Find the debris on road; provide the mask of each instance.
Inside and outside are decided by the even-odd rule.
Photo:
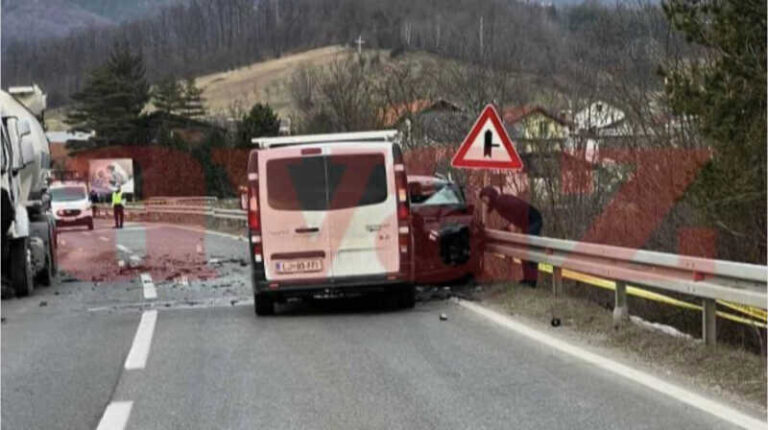
[[[448,319],[447,314],[443,313],[441,313],[439,317],[440,320],[442,321],[446,321]]]
[[[140,266],[141,264],[141,259],[140,257],[135,255],[131,255],[129,259],[129,266],[132,268],[136,268]]]
[[[41,301],[39,304],[40,307],[44,307],[48,305],[47,301]]]

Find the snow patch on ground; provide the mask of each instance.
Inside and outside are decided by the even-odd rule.
[[[674,337],[681,338],[689,340],[696,340],[690,335],[682,332],[671,326],[652,322],[648,321],[636,316],[630,316],[631,322],[639,326],[652,330],[661,332]]]

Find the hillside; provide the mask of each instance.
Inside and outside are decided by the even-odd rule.
[[[103,16],[96,14],[66,0],[9,0],[2,3],[2,25],[3,47],[10,41],[19,40],[31,40],[65,36],[70,32],[77,29],[96,28],[114,24],[111,20]]]
[[[293,72],[303,67],[320,66],[326,65],[354,51],[340,46],[329,46],[284,56],[280,58],[256,63],[229,71],[211,74],[199,77],[197,81],[198,86],[204,91],[203,95],[208,112],[213,115],[228,115],[231,108],[238,106],[244,109],[249,109],[255,102],[267,102],[281,115],[285,116],[291,112],[290,98],[287,87]]]
[[[329,46],[287,55],[280,58],[254,63],[250,65],[228,71],[205,75],[197,78],[197,86],[202,89],[206,108],[211,116],[227,117],[231,115],[231,110],[236,107],[245,110],[257,102],[267,103],[282,116],[289,116],[293,111],[287,87],[293,73],[303,67],[325,66],[353,52],[352,49],[339,46]],[[63,131],[69,127],[63,122],[66,106],[48,110],[46,117],[46,127],[52,131]]]
[[[131,20],[156,13],[161,7],[183,2],[183,0],[135,0],[131,1],[119,0],[2,0],[2,24],[3,46],[10,42],[21,40],[31,40],[62,37],[73,31],[97,28]]]
[[[196,82],[202,91],[206,109],[211,117],[230,117],[234,109],[247,110],[256,102],[267,103],[282,117],[290,116],[296,112],[291,100],[289,85],[294,72],[306,67],[323,67],[354,53],[354,49],[337,45],[334,45],[285,55],[280,58],[257,62],[247,66],[227,71],[199,76]],[[417,62],[421,64],[446,65],[453,61],[423,52],[412,52],[403,55],[400,60]],[[47,110],[46,118],[47,129],[53,131],[63,131],[69,127],[63,122],[66,106]],[[380,54],[382,61],[389,61],[389,51],[366,49],[366,55]]]

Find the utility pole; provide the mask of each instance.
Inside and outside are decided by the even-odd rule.
[[[358,55],[360,56],[362,53],[362,46],[365,42],[362,38],[362,37],[360,34],[355,42],[356,45],[357,43],[357,47]]]

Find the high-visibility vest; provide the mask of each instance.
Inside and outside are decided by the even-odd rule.
[[[123,204],[122,197],[122,191],[114,191],[112,194],[112,204],[113,206],[117,205],[121,205]]]

